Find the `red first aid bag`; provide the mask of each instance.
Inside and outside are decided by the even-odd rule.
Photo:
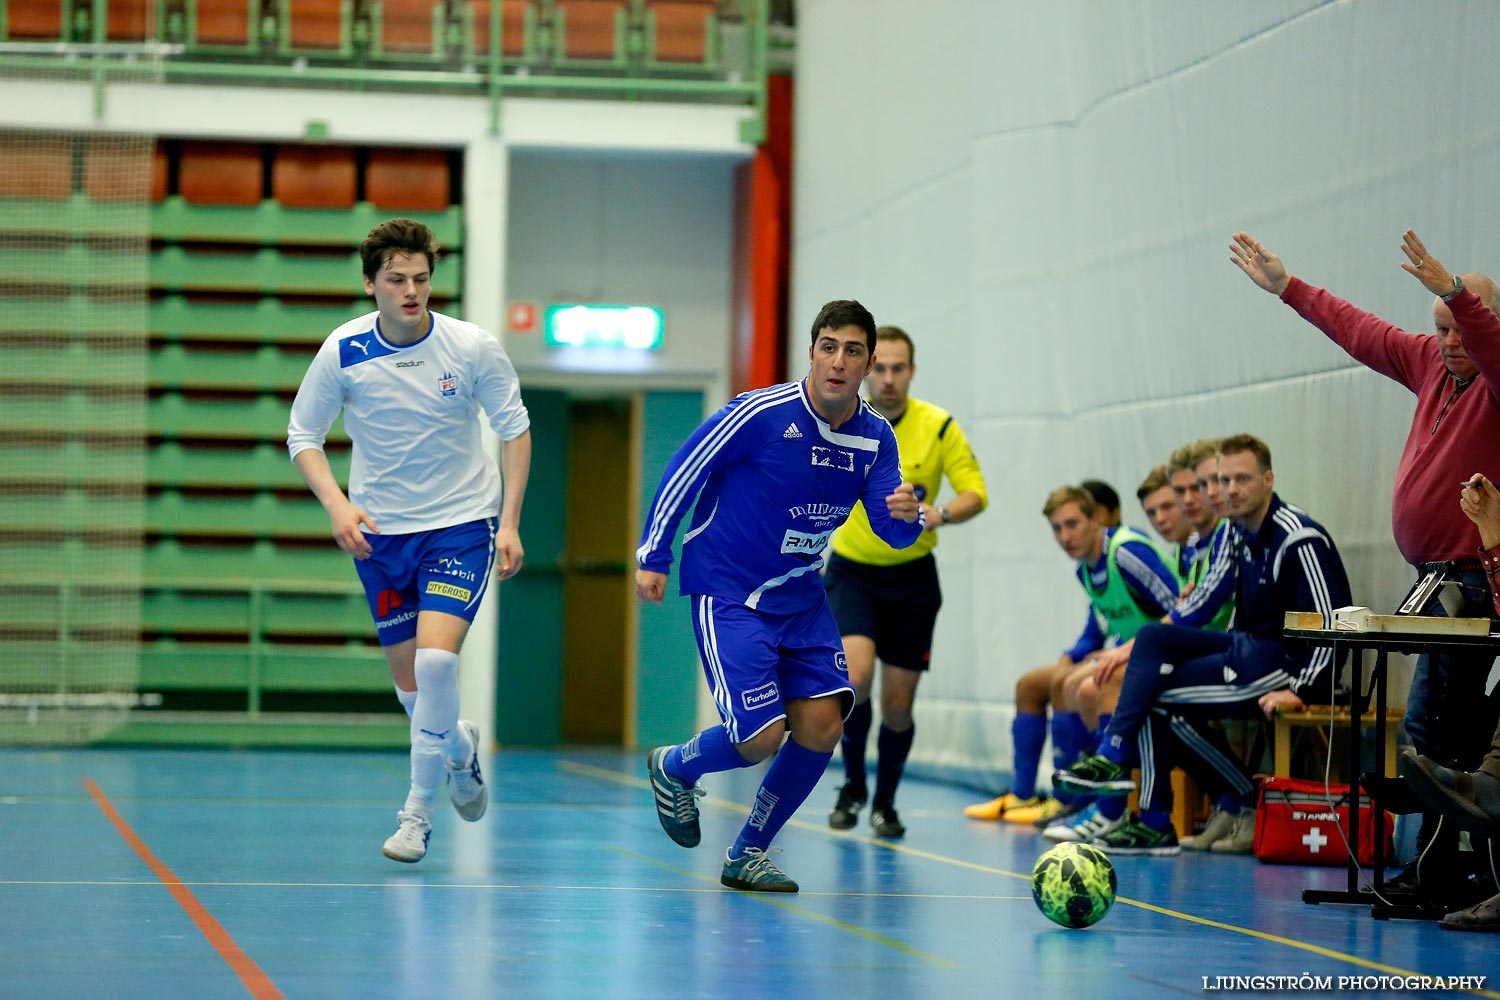
[[[1321,781],[1297,779],[1274,775],[1262,778],[1253,849],[1255,857],[1262,862],[1294,864],[1347,865],[1348,859],[1350,789],[1341,784],[1327,786]],[[1371,799],[1362,792],[1358,797],[1358,863],[1366,867],[1373,863],[1376,832],[1385,838],[1384,855],[1387,860],[1392,856],[1394,824],[1391,817],[1383,812],[1377,826]]]

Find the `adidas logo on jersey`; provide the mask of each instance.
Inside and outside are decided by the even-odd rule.
[[[802,438],[803,436],[795,423],[791,423],[782,436],[786,439],[793,439]]]

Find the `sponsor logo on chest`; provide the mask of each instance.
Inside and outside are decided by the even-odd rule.
[[[784,536],[781,549],[782,554],[814,554],[822,551],[832,533],[831,529],[816,533],[807,533],[789,529]]]

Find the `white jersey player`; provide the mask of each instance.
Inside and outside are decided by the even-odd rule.
[[[292,407],[287,446],[295,466],[329,514],[334,540],[354,559],[399,698],[412,720],[411,788],[383,854],[397,861],[418,862],[426,852],[437,785],[446,773],[450,799],[462,818],[477,821],[488,805],[479,761],[480,736],[474,724],[458,718],[457,656],[497,561],[501,580],[519,571],[523,558],[519,522],[531,455],[529,423],[513,367],[497,339],[477,326],[429,311],[430,281],[438,250],[430,229],[409,219],[392,219],[374,228],[360,246],[366,292],[375,298],[376,311],[340,326],[324,342],[303,380]],[[348,497],[336,482],[323,449],[327,431],[342,410],[353,448]],[[482,447],[481,410],[503,442],[500,469]]]

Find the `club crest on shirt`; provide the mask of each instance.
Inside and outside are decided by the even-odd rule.
[[[440,378],[439,382],[440,394],[445,397],[455,396],[457,392],[458,379],[452,372],[445,372]]]
[[[854,453],[843,449],[824,446],[813,445],[812,450],[811,465],[818,467],[825,467],[839,469],[850,472],[854,472]]]

